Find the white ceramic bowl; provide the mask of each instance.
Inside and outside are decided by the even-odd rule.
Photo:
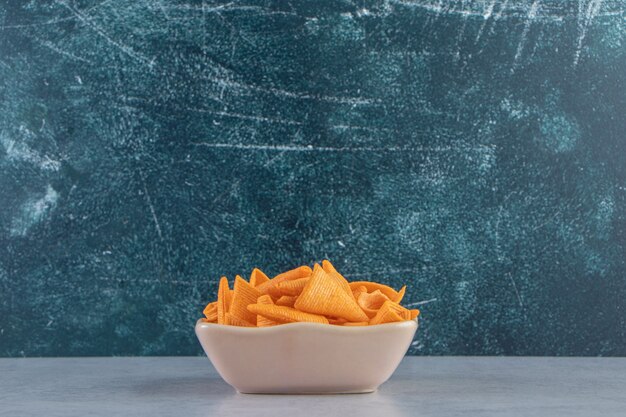
[[[392,375],[408,349],[418,326],[416,319],[407,321],[368,326],[348,327],[301,322],[261,328],[250,328],[222,325],[198,321],[195,328],[196,334],[205,352],[222,378],[241,393],[305,394],[358,393],[372,392]]]

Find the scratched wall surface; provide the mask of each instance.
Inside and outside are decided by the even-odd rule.
[[[0,0],[0,356],[77,355],[176,355],[201,353],[192,329],[204,303],[215,297],[219,275],[247,274],[254,265],[272,273],[327,257],[350,279],[372,279],[395,285],[409,284],[405,303],[422,308],[422,326],[409,352],[417,354],[626,355],[626,0],[345,1],[264,1],[220,2],[181,0]]]

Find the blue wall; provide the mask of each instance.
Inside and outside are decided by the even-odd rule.
[[[422,326],[409,352],[419,354],[626,355],[626,57],[625,1],[488,0],[484,1],[256,1],[234,2],[103,0],[12,1],[0,1],[0,356],[75,355],[153,355],[201,353],[192,328],[204,304],[215,297],[219,275],[247,274],[256,265],[271,273],[327,257],[349,278],[409,285],[405,302],[422,308]]]

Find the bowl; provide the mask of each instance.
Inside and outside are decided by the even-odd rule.
[[[300,322],[260,328],[249,328],[209,323],[199,320],[195,328],[196,334],[206,354],[222,378],[240,393],[275,394],[328,394],[373,392],[392,375],[407,351],[418,327],[417,319],[369,326],[348,327],[324,324]]]

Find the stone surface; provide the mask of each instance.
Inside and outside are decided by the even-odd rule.
[[[271,273],[329,257],[348,278],[409,285],[405,302],[423,309],[422,325],[410,354],[626,355],[626,116],[626,33],[624,0],[362,1],[249,1],[237,2],[134,0],[0,1],[0,356],[74,355],[191,355],[201,353],[192,330],[204,304],[215,297],[219,275],[247,274],[256,265]]]
[[[457,357],[405,358],[392,378],[375,393],[365,394],[316,396],[312,395],[254,395],[238,394],[218,376],[206,358],[180,358],[136,358],[0,359],[0,416],[45,416],[49,417],[130,415],[137,416],[274,416],[279,415],[336,416],[477,416],[556,417],[623,416],[625,407],[626,358],[463,358]]]

